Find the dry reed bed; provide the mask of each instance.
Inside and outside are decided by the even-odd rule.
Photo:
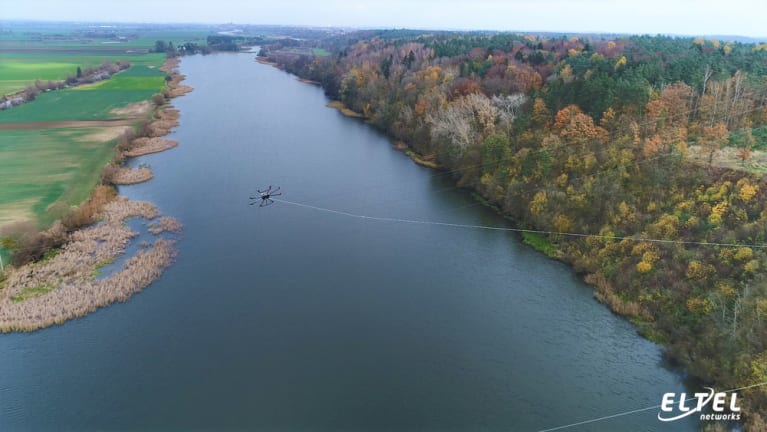
[[[128,151],[123,152],[125,157],[135,157],[164,151],[175,147],[178,145],[178,141],[156,137],[148,138],[150,137],[143,137],[132,140],[131,147]]]
[[[171,97],[177,97],[182,96],[192,91],[193,89],[192,87],[185,85],[184,85],[179,84],[177,85],[171,89],[170,93]]]
[[[124,168],[118,168],[112,177],[111,182],[116,185],[127,185],[145,182],[153,178],[152,170],[146,167],[136,169]]]
[[[185,76],[179,73],[177,69],[180,62],[178,58],[175,58],[167,60],[160,70],[171,75],[171,80],[168,84],[170,91],[169,93],[171,98],[182,96],[192,91],[192,87],[180,84],[185,78]]]
[[[31,331],[76,318],[117,301],[124,301],[159,277],[164,269],[171,264],[176,254],[173,241],[159,238],[151,248],[139,252],[128,260],[120,271],[104,279],[95,280],[94,275],[101,265],[111,262],[124,253],[126,246],[137,234],[123,224],[126,219],[132,217],[156,218],[158,214],[156,209],[151,203],[130,201],[123,197],[119,197],[104,207],[102,214],[103,223],[71,233],[66,243],[57,255],[45,261],[27,265],[10,272],[4,288],[0,293],[0,332]],[[16,302],[11,299],[26,290],[41,286],[51,286],[52,290],[46,294]],[[182,225],[172,218],[162,218],[155,223],[165,231],[179,231]]]
[[[171,106],[169,106],[162,109],[157,110],[156,115],[157,119],[176,121],[180,118],[180,112],[176,109]]]
[[[156,222],[152,222],[148,227],[148,231],[154,235],[158,235],[164,232],[169,232],[176,233],[182,230],[183,226],[176,218],[170,217],[165,216],[158,219]]]
[[[57,255],[49,259],[10,270],[0,294],[0,332],[32,331],[85,315],[117,301],[124,301],[156,280],[173,261],[176,253],[173,240],[159,239],[127,260],[120,271],[100,280],[94,279],[99,267],[112,262],[124,253],[127,244],[138,235],[123,223],[130,217],[142,217],[150,221],[158,217],[157,209],[151,203],[131,201],[124,197],[118,197],[103,207],[100,215],[103,222],[71,233]],[[148,126],[151,137],[135,139],[125,155],[131,157],[167,150],[178,145],[178,141],[160,138],[178,125],[179,111],[170,106],[156,111],[156,119]],[[179,59],[169,59],[160,69],[173,77],[168,84],[170,98],[177,97],[192,91],[191,87],[179,84],[185,78],[177,72]],[[130,169],[120,168],[112,180],[113,184],[132,184],[150,180],[153,176],[150,168]],[[150,224],[148,229],[154,236],[166,232],[180,232],[183,225],[172,217],[162,217]],[[12,298],[38,287],[51,287],[50,291],[15,302]]]
[[[163,65],[158,69],[168,74],[172,74],[176,73],[176,71],[180,63],[180,59],[176,57],[175,58],[171,58],[166,60]]]
[[[161,137],[166,135],[170,133],[172,128],[178,126],[178,121],[170,120],[165,120],[159,119],[153,121],[147,125],[149,137]]]
[[[172,79],[168,83],[170,97],[173,98],[185,95],[193,90],[193,88],[189,86],[180,83],[186,78],[183,74],[176,73],[172,75]]]

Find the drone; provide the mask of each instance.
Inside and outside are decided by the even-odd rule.
[[[259,202],[259,207],[264,207],[274,203],[275,201],[270,197],[283,195],[280,191],[280,186],[273,190],[271,184],[267,189],[263,191],[258,189],[259,196],[251,196],[250,199],[255,200],[249,204],[254,205]]]

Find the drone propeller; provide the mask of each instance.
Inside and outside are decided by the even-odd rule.
[[[264,207],[274,203],[274,201],[269,197],[283,195],[280,191],[281,187],[278,186],[276,189],[271,189],[274,187],[270,184],[267,189],[263,190],[256,189],[260,196],[251,196],[250,199],[255,200],[248,205],[254,205],[258,203],[260,207]]]

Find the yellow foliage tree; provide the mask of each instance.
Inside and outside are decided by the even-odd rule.
[[[625,56],[621,56],[616,62],[614,68],[616,70],[617,70],[621,67],[626,65],[627,64],[627,60]]]
[[[707,315],[711,313],[712,309],[712,305],[707,299],[699,297],[691,297],[686,301],[687,308],[690,312],[697,313],[701,313]]]
[[[750,202],[756,195],[758,191],[758,186],[751,184],[747,182],[744,182],[740,189],[739,194],[741,200],[745,202]]]
[[[708,278],[708,277],[716,271],[710,264],[704,264],[696,260],[694,260],[689,263],[687,268],[686,275],[689,279],[700,280],[704,280]]]
[[[573,72],[572,68],[568,63],[559,73],[560,77],[566,81],[570,80],[572,77]]]
[[[727,210],[728,206],[726,202],[722,201],[713,207],[711,213],[708,218],[708,221],[713,224],[721,224],[723,217]]]
[[[647,262],[643,260],[644,261],[640,261],[636,266],[636,269],[638,273],[643,274],[650,272],[653,268],[652,264]]]
[[[544,126],[548,125],[550,116],[549,111],[547,107],[543,98],[536,98],[533,104],[532,113],[532,119],[537,125]]]
[[[759,270],[760,266],[760,262],[757,260],[752,260],[750,261],[744,265],[744,271],[748,272],[749,273],[755,273]]]
[[[572,221],[566,216],[562,214],[557,214],[553,219],[553,224],[556,230],[560,232],[569,232],[572,228]]]
[[[538,191],[531,202],[530,206],[530,210],[533,215],[540,215],[544,211],[547,204],[547,195],[545,191]]]
[[[747,247],[741,247],[736,250],[736,251],[734,255],[734,258],[738,260],[743,261],[752,259],[753,255],[753,251],[751,248]]]

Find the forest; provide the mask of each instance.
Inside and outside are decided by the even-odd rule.
[[[431,32],[394,30],[356,32],[302,40],[280,39],[267,41],[259,55],[299,77],[320,83],[329,97],[337,100],[416,153],[417,158],[453,174],[457,184],[475,192],[522,228],[545,231],[546,235],[525,235],[526,241],[553,257],[567,262],[594,287],[596,298],[632,321],[644,336],[665,346],[668,356],[705,383],[724,390],[767,381],[767,187],[762,159],[767,148],[767,44],[662,36],[585,36]],[[751,430],[767,430],[767,386],[742,392],[744,425]],[[329,56],[298,55],[295,46],[327,50]]]

